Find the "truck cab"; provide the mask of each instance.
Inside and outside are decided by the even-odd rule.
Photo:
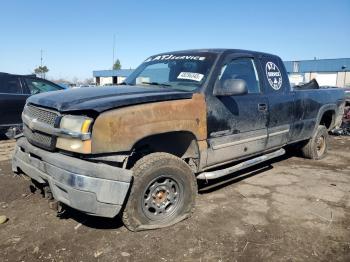
[[[120,86],[78,89],[36,95],[29,98],[22,114],[24,126],[24,136],[18,139],[13,162],[13,171],[25,173],[40,185],[52,200],[95,216],[112,217],[120,214],[127,228],[134,231],[158,228],[171,225],[189,217],[193,208],[197,191],[197,180],[208,180],[229,175],[237,171],[284,154],[286,145],[292,144],[297,146],[305,157],[317,160],[323,158],[327,151],[328,130],[339,124],[344,106],[344,92],[339,89],[292,89],[282,61],[278,56],[259,52],[233,49],[207,49],[203,50],[189,50],[165,53],[148,57]]]
[[[222,160],[229,161],[275,148],[285,144],[289,141],[289,134],[292,122],[290,118],[293,114],[294,105],[288,78],[281,60],[274,56],[248,52],[228,52],[219,63],[217,77],[211,88],[207,89],[208,109],[208,139],[212,149],[208,151],[207,166],[222,164]],[[240,93],[233,92],[238,80],[243,87]],[[233,89],[231,94],[224,90],[226,86]]]

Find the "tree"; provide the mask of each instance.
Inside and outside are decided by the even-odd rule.
[[[119,59],[117,59],[113,66],[113,70],[117,70],[121,69],[121,64]]]
[[[72,79],[72,83],[75,85],[77,85],[79,81],[80,80],[76,77],[73,77]]]
[[[83,84],[88,85],[94,84],[94,79],[92,78],[86,78],[83,82]]]
[[[49,68],[48,70],[47,66],[40,66],[34,69],[34,73],[37,75],[40,75],[42,79],[43,77],[45,80],[45,76],[48,71],[49,73]]]

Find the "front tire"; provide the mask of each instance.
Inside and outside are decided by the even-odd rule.
[[[326,127],[320,124],[317,128],[316,132],[314,135],[301,150],[304,157],[307,158],[317,160],[324,158],[326,156],[328,148],[328,142],[329,138],[328,135],[328,131]]]
[[[195,198],[197,191],[197,185],[195,177],[188,165],[181,159],[173,155],[166,153],[152,153],[139,160],[132,169],[133,170],[134,180],[130,192],[122,217],[124,225],[131,231],[136,231],[166,227],[174,224],[190,216],[195,202]]]

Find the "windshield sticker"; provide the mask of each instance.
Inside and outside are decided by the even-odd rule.
[[[181,72],[178,76],[177,78],[179,79],[183,79],[196,81],[199,82],[203,79],[204,75],[199,73],[185,72]]]
[[[152,57],[149,58],[144,61],[147,62],[156,61],[173,60],[194,60],[203,61],[207,58],[205,57],[199,56],[195,56],[189,55],[179,56],[168,54],[164,55],[160,55]]]
[[[265,67],[266,71],[266,75],[269,83],[271,87],[275,90],[279,90],[281,88],[282,84],[282,76],[280,71],[276,64],[275,64],[272,62],[267,62]]]

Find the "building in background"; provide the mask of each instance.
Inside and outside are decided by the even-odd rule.
[[[329,86],[346,87],[350,87],[350,58],[341,58],[337,59],[317,59],[313,60],[291,61],[285,61],[284,63],[288,73],[290,81],[292,85],[296,85],[308,82],[313,79],[316,79],[320,86]]]
[[[99,86],[112,85],[116,85],[121,83],[134,71],[131,69],[121,69],[119,70],[101,70],[93,71],[93,75],[95,84]]]

